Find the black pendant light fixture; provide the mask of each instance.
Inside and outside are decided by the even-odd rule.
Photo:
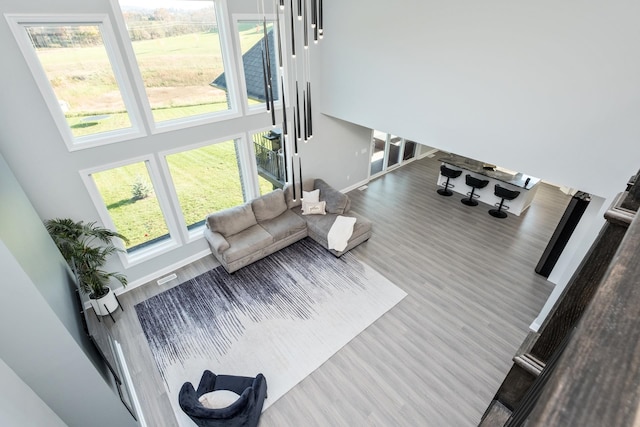
[[[280,79],[273,81],[272,66],[273,59],[270,54],[265,6],[262,0],[263,22],[263,68],[266,108],[271,117],[272,126],[276,127],[274,85],[280,83],[281,87],[282,113],[283,146],[285,174],[293,185],[294,201],[298,196],[302,198],[302,169],[298,142],[308,142],[313,136],[311,77],[311,67],[309,41],[312,34],[314,44],[324,36],[323,17],[323,0],[273,0],[274,10],[276,15],[277,47]],[[295,86],[295,98],[287,110],[286,95],[292,86]],[[281,36],[282,30],[289,32],[289,46]],[[289,78],[285,78],[284,71],[285,64],[291,65],[287,67]],[[281,25],[280,12],[284,15],[284,25]],[[302,49],[298,49],[299,40],[303,40]],[[293,88],[290,93],[294,93]]]

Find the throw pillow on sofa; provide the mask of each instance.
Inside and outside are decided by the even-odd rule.
[[[303,191],[303,201],[305,202],[316,203],[320,201],[319,198],[319,193],[320,193],[319,189],[315,189],[317,190],[309,191]]]
[[[314,178],[310,178],[308,179],[304,179],[302,186],[302,190],[300,187],[300,183],[296,181],[296,195],[293,194],[293,186],[291,183],[287,183],[283,188],[283,192],[285,193],[285,198],[288,208],[290,209],[294,207],[301,206],[302,197],[300,197],[302,194],[301,190],[303,191],[307,191],[309,192],[314,190]]]
[[[302,204],[302,215],[326,215],[325,207],[326,203],[325,201],[315,202],[308,202],[303,199]]]

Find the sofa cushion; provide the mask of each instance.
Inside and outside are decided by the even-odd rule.
[[[328,215],[310,215],[304,216],[305,221],[306,219],[308,229],[310,234],[312,233],[317,236],[323,236],[326,242],[326,237],[334,222],[337,215],[333,214]]]
[[[212,252],[220,254],[229,248],[229,244],[225,237],[221,234],[217,232],[214,232],[208,229],[204,230],[204,235],[212,250]]]
[[[327,249],[328,245],[327,236],[337,216],[336,214],[328,214],[324,216],[320,215],[302,216],[302,213],[295,209],[294,211],[307,222],[308,232],[307,234]],[[372,227],[372,223],[367,219],[354,212],[351,212],[345,216],[357,218],[349,242],[370,231]]]
[[[258,223],[259,222],[266,221],[275,218],[287,210],[287,205],[285,199],[284,193],[281,189],[277,189],[269,193],[253,200],[251,203],[254,215]]]
[[[292,184],[288,183],[282,188],[285,194],[285,198],[288,208],[291,209],[292,207],[301,206],[301,196],[300,198],[301,191],[299,187],[299,183],[296,183],[296,198],[297,199],[293,200],[293,188]],[[307,191],[309,192],[314,190],[314,179],[307,179],[303,181],[302,191]]]
[[[315,188],[320,190],[320,200],[326,202],[326,211],[329,213],[340,214],[344,214],[348,205],[349,200],[348,196],[338,191],[329,185],[324,181],[320,179],[316,179],[314,185]]]
[[[233,235],[257,224],[255,216],[252,209],[251,204],[247,203],[246,204],[234,207],[217,212],[208,215],[206,223],[208,228],[211,230],[219,233],[226,237]]]
[[[267,221],[261,222],[260,224],[267,232],[273,236],[275,240],[281,240],[291,235],[307,229],[307,225],[306,221],[288,209],[287,211],[277,217]]]
[[[346,214],[350,211],[351,203],[351,201],[349,197],[347,195],[347,202],[344,208],[344,212],[342,213]]]
[[[256,224],[238,233],[227,237],[230,247],[223,254],[224,259],[229,263],[236,261],[248,255],[253,254],[267,247],[274,242],[274,238],[263,228],[260,225]]]

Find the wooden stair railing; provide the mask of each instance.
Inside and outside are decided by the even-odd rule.
[[[640,178],[631,180],[626,192],[620,194],[605,214],[606,222],[597,238],[537,333],[530,332],[513,359],[514,363],[480,422],[479,427],[528,426],[563,426],[567,425],[594,426],[633,425],[607,422],[599,423],[594,421],[603,419],[586,417],[579,422],[565,416],[575,417],[589,406],[600,407],[599,399],[610,400],[610,395],[589,395],[589,389],[579,388],[594,381],[609,381],[609,378],[596,377],[568,368],[580,361],[586,364],[585,368],[600,372],[610,363],[603,355],[610,357],[610,344],[605,338],[628,333],[625,328],[635,329],[638,335],[628,345],[640,350],[640,323],[630,324],[624,314],[630,311],[640,316],[640,299],[632,304],[619,307],[620,313],[609,313],[614,296],[610,295],[613,276],[625,272],[626,284],[617,284],[615,288],[638,288],[640,295],[640,268],[632,273],[632,264],[640,267],[640,248],[633,248],[635,238],[640,243],[640,225],[635,218],[640,202]],[[579,397],[579,401],[571,400],[571,408],[557,405],[570,405],[566,392],[569,382],[577,388],[572,392]],[[608,348],[599,351],[592,340],[597,334]],[[619,320],[623,323],[604,323],[603,319],[609,314],[622,316],[606,317],[611,322]],[[630,293],[630,289],[617,289],[620,293],[626,295]],[[640,376],[640,360],[633,360]],[[635,382],[636,393],[640,393],[640,382]],[[548,418],[553,407],[555,416],[564,418]],[[585,351],[587,347],[593,360],[588,360]],[[612,382],[621,374],[612,374]],[[632,359],[625,359],[625,367]],[[627,397],[617,395],[622,401]],[[592,329],[585,330],[587,323]],[[636,407],[630,409],[635,413]]]

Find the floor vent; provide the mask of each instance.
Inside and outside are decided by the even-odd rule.
[[[157,284],[160,285],[162,285],[168,282],[177,278],[177,276],[175,273],[164,277],[157,280]]]

